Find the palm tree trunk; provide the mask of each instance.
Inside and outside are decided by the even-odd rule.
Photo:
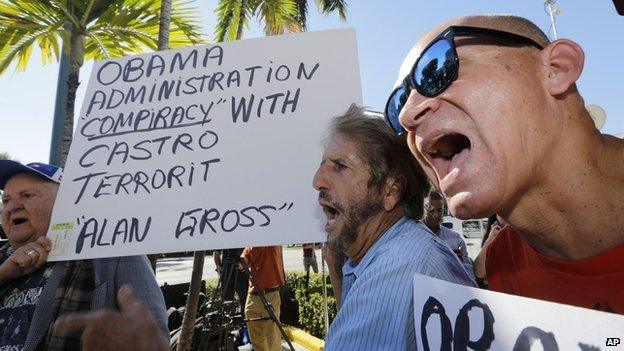
[[[192,273],[188,296],[177,347],[176,351],[187,351],[192,349],[192,341],[195,328],[196,319],[203,272],[203,268],[205,256],[205,251],[199,251],[194,253]],[[169,47],[169,33],[171,18],[171,12],[172,0],[161,0],[161,4],[159,24],[158,50],[167,50]],[[150,260],[155,274],[156,268],[157,255],[150,255]]]
[[[161,0],[161,5],[159,21],[158,50],[167,50],[169,47],[169,37],[171,18],[171,12],[172,0]]]
[[[169,47],[170,25],[171,21],[171,10],[172,0],[161,0],[161,6],[159,18],[158,50],[167,50]],[[157,261],[159,254],[148,255],[151,267],[156,276]]]
[[[194,253],[194,258],[192,275],[186,307],[181,329],[177,351],[186,351],[191,349],[192,341],[196,319],[197,306],[199,298],[199,294],[201,289],[201,284],[205,255],[205,251],[198,251]],[[244,25],[245,15],[245,8],[247,5],[247,0],[241,0],[241,9],[239,15],[239,21],[237,31],[236,40],[241,40]],[[162,5],[163,7],[167,0],[163,0]],[[160,36],[159,38],[159,46],[160,44]]]
[[[196,251],[194,254],[193,268],[192,275],[187,302],[182,324],[177,351],[187,351],[191,350],[193,333],[197,316],[197,310],[202,279],[205,251]]]
[[[65,165],[73,137],[74,115],[74,111],[76,95],[77,90],[80,83],[79,80],[80,69],[82,66],[84,58],[85,46],[85,38],[84,31],[79,28],[73,28],[71,33],[70,44],[70,69],[67,82],[68,86],[66,112],[66,119],[64,125],[59,164],[62,168]]]
[[[241,0],[239,15],[239,19],[236,37],[236,40],[240,40],[242,37],[243,30],[245,18],[246,9],[247,5],[247,0]]]

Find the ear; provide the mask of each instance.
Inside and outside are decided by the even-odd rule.
[[[404,176],[401,175],[396,177],[389,177],[386,182],[384,189],[383,196],[383,203],[384,209],[388,212],[392,212],[400,202],[403,196],[405,189],[405,184],[406,180]]]
[[[546,68],[545,76],[546,87],[550,94],[554,96],[565,93],[576,81],[580,76],[584,63],[584,53],[581,47],[573,41],[565,39],[559,39],[548,45],[541,53],[543,62]]]

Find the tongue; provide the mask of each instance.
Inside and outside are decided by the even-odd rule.
[[[449,173],[453,171],[457,166],[467,159],[469,154],[470,150],[469,148],[465,148],[459,153],[454,155],[452,159],[451,160],[449,167]]]

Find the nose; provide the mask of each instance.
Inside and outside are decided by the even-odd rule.
[[[399,116],[399,121],[404,128],[408,131],[414,132],[425,116],[433,113],[439,109],[441,102],[441,100],[437,97],[428,98],[421,95],[414,89],[410,93],[408,99]]]
[[[316,190],[320,191],[322,189],[326,189],[327,185],[327,180],[326,171],[324,171],[324,166],[322,163],[317,170],[314,176],[313,181],[313,186]]]
[[[13,199],[0,206],[0,217],[2,220],[3,225],[9,223],[9,218],[11,213],[17,209],[22,208],[21,203],[20,203],[16,200]]]
[[[22,207],[22,203],[16,199],[12,199],[7,202],[1,206],[1,211],[4,215],[5,212],[7,214],[17,209],[23,208]]]

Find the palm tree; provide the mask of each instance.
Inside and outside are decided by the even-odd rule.
[[[169,49],[169,40],[171,20],[172,0],[161,0],[161,3],[159,19],[159,28],[158,32],[157,51],[165,50]],[[156,274],[158,256],[161,254],[152,254],[148,256],[152,270],[153,270],[155,276]]]
[[[337,11],[340,20],[345,21],[346,19],[347,5],[347,1],[339,0],[315,0],[317,6],[324,15],[330,14]],[[295,18],[304,32],[307,30],[307,24],[308,0],[295,0],[297,9],[297,15]]]
[[[215,32],[216,41],[226,41],[237,40],[241,38],[243,28],[248,26],[250,18],[256,15],[264,27],[265,35],[273,35],[294,32],[306,31],[308,0],[220,0],[217,9],[218,21]],[[329,14],[333,12],[337,12],[341,20],[346,20],[347,1],[343,0],[317,0],[316,3],[323,14]]]
[[[21,0],[0,0],[0,75],[15,61],[17,71],[26,70],[34,45],[40,46],[42,63],[49,63],[59,59],[62,41],[65,52],[69,54],[70,68],[68,83],[67,114],[64,126],[60,166],[64,165],[72,139],[75,97],[79,82],[79,73],[85,59],[106,59],[157,48],[160,0],[55,0],[43,1]],[[170,34],[170,47],[179,47],[202,41],[194,8],[189,7],[189,1],[174,0],[171,17],[172,27]]]

